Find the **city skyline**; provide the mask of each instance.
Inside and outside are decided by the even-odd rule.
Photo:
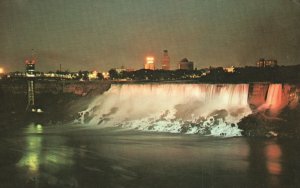
[[[24,70],[24,60],[31,55],[31,49],[35,49],[38,60],[37,69],[42,71],[53,70],[58,70],[61,63],[63,69],[72,71],[81,70],[107,70],[124,65],[138,70],[144,66],[145,57],[154,56],[159,66],[162,56],[162,50],[168,49],[170,59],[171,69],[175,69],[180,59],[187,57],[195,63],[195,67],[202,68],[212,66],[239,66],[252,65],[260,58],[278,59],[279,64],[286,65],[300,64],[300,24],[298,20],[300,16],[300,8],[299,1],[293,0],[278,0],[228,1],[224,2],[218,0],[206,1],[188,0],[183,2],[170,0],[160,1],[156,0],[150,1],[145,0],[139,1],[101,1],[91,0],[83,2],[78,0],[49,1],[27,0],[0,1],[0,9],[2,13],[0,17],[0,67],[7,71]]]

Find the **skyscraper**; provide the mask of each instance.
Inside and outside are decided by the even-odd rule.
[[[163,50],[162,66],[162,69],[165,70],[170,70],[170,58],[168,54],[168,50]]]
[[[147,56],[146,61],[144,65],[145,70],[146,69],[155,70],[154,57],[148,57]]]

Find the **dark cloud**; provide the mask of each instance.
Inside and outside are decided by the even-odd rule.
[[[300,5],[300,0],[290,0],[293,2],[299,5]]]
[[[39,51],[38,54],[35,55],[38,57],[42,57],[44,59],[55,61],[60,61],[73,60],[75,59],[61,52],[57,52],[45,51]]]
[[[22,60],[30,54],[33,47],[40,58],[38,68],[42,70],[55,70],[61,63],[66,69],[75,70],[86,69],[107,70],[112,67],[127,66],[125,67],[141,68],[146,55],[153,55],[160,61],[163,49],[168,49],[173,69],[177,67],[176,63],[185,57],[194,62],[199,67],[237,65],[252,65],[259,57],[275,58],[282,64],[298,64],[300,60],[300,7],[295,5],[300,0],[243,0],[239,1],[233,0],[222,1],[218,0],[188,0],[184,1],[178,0],[130,0],[126,1],[86,0],[53,0],[49,1],[31,0],[13,0],[9,1],[0,1],[0,63],[12,70],[16,69],[23,70]]]

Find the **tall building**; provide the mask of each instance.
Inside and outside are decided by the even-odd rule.
[[[170,70],[170,58],[168,54],[168,50],[164,50],[163,52],[162,65],[162,69],[165,70]]]
[[[155,68],[154,57],[150,56],[146,58],[146,61],[144,65],[144,69],[155,70]]]
[[[256,66],[259,67],[276,67],[277,65],[277,60],[267,60],[262,58],[260,59],[256,62]]]
[[[190,61],[186,58],[184,58],[179,62],[178,67],[180,70],[193,70],[194,68],[194,63]]]

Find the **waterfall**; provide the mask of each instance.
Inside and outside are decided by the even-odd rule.
[[[283,105],[283,96],[282,85],[280,84],[271,84],[269,87],[266,102],[266,107],[269,108],[271,112],[275,112],[279,110]]]
[[[258,108],[260,112],[261,111],[266,111],[266,109],[269,113],[269,115],[276,116],[283,108],[287,107],[291,107],[292,103],[290,103],[294,100],[297,100],[296,103],[298,102],[298,99],[297,98],[293,99],[291,97],[293,93],[291,91],[291,86],[286,84],[270,84],[268,90],[266,98],[265,103]],[[293,96],[296,97],[296,95]]]
[[[236,123],[243,117],[251,113],[248,103],[248,84],[160,84],[117,84],[112,86],[110,90],[96,98],[89,106],[87,110],[81,112],[81,122],[90,125],[97,125],[101,127],[113,127],[117,126],[125,128],[149,131],[170,132],[175,133],[180,132],[192,134],[196,133],[210,135],[236,136],[240,135],[240,131],[237,127]]]

